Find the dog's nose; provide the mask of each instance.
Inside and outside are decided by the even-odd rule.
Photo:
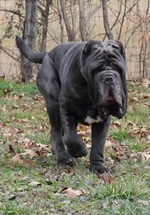
[[[104,82],[106,85],[113,85],[114,83],[113,82],[113,78],[111,77],[105,77]]]

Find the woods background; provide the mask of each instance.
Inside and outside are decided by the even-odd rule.
[[[0,78],[11,79],[15,79],[22,78],[23,73],[21,64],[22,60],[15,44],[15,36],[18,35],[26,39],[30,39],[26,42],[37,51],[50,50],[58,44],[63,42],[76,40],[77,41],[82,40],[99,39],[97,40],[118,39],[123,43],[126,49],[128,71],[127,78],[130,79],[135,79],[150,78],[150,0],[88,0],[43,0],[39,1],[33,0],[0,0]],[[33,70],[30,79],[36,75],[38,66],[33,67],[31,63],[31,70]],[[31,26],[26,23],[30,22]],[[29,72],[29,67],[27,68]]]

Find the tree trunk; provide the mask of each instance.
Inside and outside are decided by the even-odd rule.
[[[45,10],[43,10],[41,11],[42,15],[42,23],[43,27],[42,36],[42,41],[40,51],[45,51],[46,49],[46,42],[48,27],[48,21],[49,13],[50,5],[52,4],[52,0],[46,0]]]
[[[107,4],[107,0],[102,0],[103,15],[103,19],[105,31],[107,36],[109,40],[112,40],[113,39],[113,35],[110,29],[108,17]]]
[[[61,9],[65,25],[68,37],[68,41],[75,41],[75,32],[73,28],[72,29],[70,22],[69,24],[69,20],[65,6],[65,4],[64,0],[59,0],[60,2]]]
[[[79,25],[80,33],[82,41],[86,41],[87,39],[86,25],[84,13],[84,9],[83,0],[78,0],[79,8]]]
[[[57,0],[57,7],[59,19],[60,29],[60,42],[63,43],[64,41],[64,26],[63,17],[61,9],[59,0]]]
[[[36,25],[37,7],[37,0],[26,0],[26,6],[25,17],[23,33],[23,38],[28,46],[34,49],[35,45],[36,35]],[[26,59],[26,58],[22,56],[21,71],[22,77],[22,81],[25,82],[29,82],[33,77],[33,70],[32,63]]]

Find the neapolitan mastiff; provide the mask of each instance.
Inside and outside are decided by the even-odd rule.
[[[77,133],[77,126],[79,122],[86,125],[91,125],[92,141],[90,156],[90,171],[95,171],[99,173],[104,173],[107,169],[104,164],[104,147],[109,126],[111,115],[120,119],[124,116],[127,110],[127,91],[125,74],[126,74],[125,50],[121,42],[113,40],[105,42],[98,41],[78,42],[70,42],[58,45],[48,53],[46,52],[41,52],[37,53],[30,49],[20,37],[16,37],[16,43],[22,55],[32,62],[42,64],[39,72],[37,76],[37,85],[46,102],[48,115],[50,120],[51,128],[51,139],[52,149],[57,159],[59,165],[74,165],[74,158],[82,157],[87,155],[87,150],[85,144],[80,139]]]

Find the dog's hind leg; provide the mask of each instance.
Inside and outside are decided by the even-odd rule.
[[[63,143],[62,134],[62,127],[61,123],[59,105],[58,100],[60,92],[60,83],[57,71],[52,61],[48,55],[47,54],[44,58],[43,62],[38,75],[37,78],[37,85],[46,102],[47,108],[47,112],[49,117],[51,128],[51,136],[50,140],[52,147],[52,149],[57,159],[59,165],[71,165],[71,167],[74,163],[72,158],[68,153],[67,155],[66,149]]]

